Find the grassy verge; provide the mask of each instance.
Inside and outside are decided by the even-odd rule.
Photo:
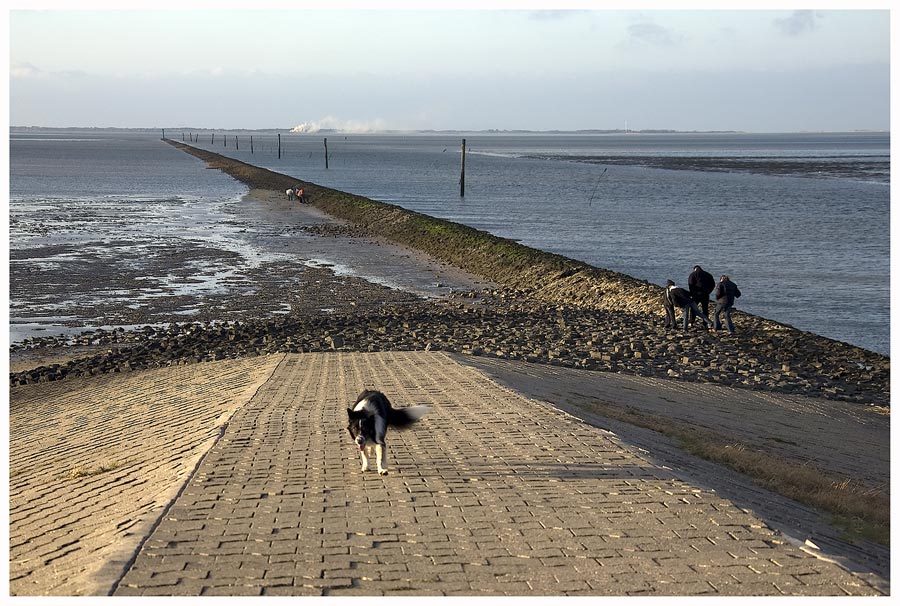
[[[593,413],[655,431],[676,440],[685,452],[727,467],[749,477],[760,486],[791,499],[822,510],[831,516],[831,523],[842,530],[848,540],[869,540],[884,545],[890,545],[890,497],[885,489],[870,487],[849,479],[835,476],[801,462],[786,460],[747,445],[724,439],[712,433],[702,431],[691,425],[629,409],[596,402],[588,404],[569,402]]]

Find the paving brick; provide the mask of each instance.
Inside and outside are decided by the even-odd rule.
[[[10,595],[79,595],[106,594],[117,580],[122,568],[107,563],[129,559],[232,413],[246,403],[269,376],[283,356],[225,361],[72,380],[52,384],[27,386],[10,389]],[[78,541],[80,549],[74,550],[52,543],[59,532]],[[194,522],[172,531],[172,540],[187,536],[198,527]],[[69,475],[69,471],[81,469],[85,475]]]
[[[338,353],[284,355],[266,382],[234,410],[223,435],[209,448],[195,472],[118,584],[117,595],[234,595],[842,595],[879,595],[881,591],[832,563],[818,559],[775,537],[770,527],[713,492],[687,482],[608,433],[538,401],[531,400],[441,353],[397,352],[362,354]],[[363,388],[379,388],[398,406],[427,403],[433,410],[413,429],[388,433],[389,476],[360,472],[357,451],[345,436],[346,408]],[[36,518],[25,499],[13,508],[20,519]],[[48,558],[60,553],[63,538],[45,544]],[[117,485],[115,481],[92,484],[87,493]],[[28,552],[28,536],[16,540]]]

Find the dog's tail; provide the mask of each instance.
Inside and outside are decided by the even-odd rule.
[[[402,429],[411,425],[423,417],[431,408],[425,405],[418,405],[397,409],[392,409],[389,411],[388,424],[394,427]]]

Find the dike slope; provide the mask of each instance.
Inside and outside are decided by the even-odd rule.
[[[612,310],[623,310],[623,298],[628,311],[646,313],[659,312],[659,287],[627,275],[599,268],[559,255],[538,250],[484,231],[360,196],[335,190],[170,140],[166,140],[171,144],[207,162],[208,166],[222,171],[254,188],[282,191],[301,183],[310,204],[334,216],[363,227],[370,233],[421,251],[439,260],[484,277],[504,286],[547,301]]]

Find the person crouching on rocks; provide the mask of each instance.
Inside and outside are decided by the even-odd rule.
[[[689,330],[690,320],[690,312],[692,311],[695,316],[701,318],[708,327],[712,326],[712,323],[708,317],[697,305],[691,296],[690,292],[682,288],[676,286],[672,280],[667,280],[666,294],[673,307],[680,307],[683,312],[683,326],[685,331]]]
[[[667,280],[666,287],[663,292],[663,304],[665,309],[666,317],[665,328],[676,328],[676,321],[674,305],[669,294],[669,288],[675,286],[675,283],[671,280]]]
[[[741,296],[741,293],[737,286],[731,281],[728,275],[722,275],[715,291],[716,307],[714,314],[714,330],[721,329],[720,315],[724,312],[725,316],[726,326],[730,334],[735,334],[735,329],[731,317],[731,311],[733,307],[735,299]]]

